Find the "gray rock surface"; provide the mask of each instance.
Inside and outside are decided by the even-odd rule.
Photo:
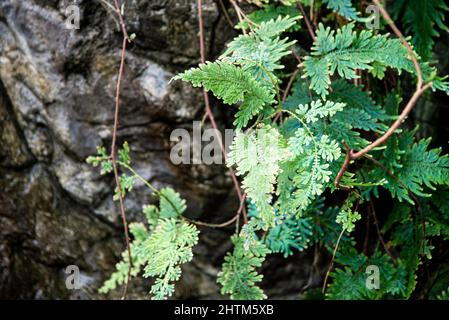
[[[80,30],[67,30],[65,8],[74,2],[67,0],[1,0],[0,5],[0,278],[0,298],[105,298],[96,291],[113,269],[124,246],[122,227],[118,209],[112,200],[113,176],[102,177],[84,161],[87,156],[95,153],[97,145],[109,146],[111,142],[115,87],[120,56],[121,35],[114,21],[98,0],[74,1],[82,8]],[[118,142],[129,141],[135,169],[157,186],[173,185],[187,200],[189,217],[220,222],[232,216],[238,205],[230,180],[222,166],[175,166],[169,161],[170,133],[176,127],[192,127],[192,121],[201,118],[203,107],[201,91],[179,82],[169,84],[168,80],[176,73],[198,63],[199,57],[196,0],[127,0],[126,17],[129,32],[138,36],[129,49],[124,73]],[[231,248],[229,237],[231,228],[223,230],[202,229],[200,243],[195,249],[195,260],[184,267],[184,275],[178,286],[176,298],[219,298],[219,289],[215,281],[224,254]],[[286,261],[274,258],[267,280],[274,297],[297,297],[299,290],[308,281],[310,260],[299,257]],[[219,53],[233,32],[226,23],[215,1],[204,1],[204,20],[209,58]],[[126,199],[129,221],[141,220],[141,206],[155,200],[141,184]],[[69,265],[78,265],[82,273],[82,289],[73,291],[66,288],[64,269]],[[130,288],[130,298],[147,298],[148,281],[136,280]],[[217,109],[222,126],[227,118]],[[108,297],[117,298],[121,292],[115,292]]]

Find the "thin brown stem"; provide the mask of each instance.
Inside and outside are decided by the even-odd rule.
[[[223,2],[223,0],[219,0],[219,4],[222,11],[225,17],[225,19],[231,28],[234,28],[234,24],[231,19],[228,12],[226,7],[225,6]]]
[[[372,215],[374,219],[374,222],[378,236],[379,239],[386,253],[390,256],[393,261],[396,261],[396,258],[392,255],[385,242],[382,236],[381,230],[380,230],[378,221],[376,213],[372,201],[370,201],[370,206]]]
[[[311,24],[308,18],[303,6],[299,0],[297,3],[297,5],[300,10],[302,14],[308,30],[311,37],[314,42],[316,38],[316,37],[315,33]]]
[[[218,135],[218,127],[211,109],[208,94],[206,90],[203,90],[203,93],[205,105],[205,112],[210,121],[213,128],[222,153],[226,162],[227,156],[225,148],[223,143],[221,139]],[[201,62],[205,64],[205,54],[204,37],[204,33],[202,13],[202,0],[198,0],[198,18],[199,24],[200,42],[200,46]],[[244,198],[237,178],[232,168],[229,168],[229,172],[235,189],[240,202],[243,202]],[[247,222],[247,217],[246,210],[243,206],[242,212],[245,224]]]
[[[218,224],[209,223],[200,221],[192,220],[186,218],[188,221],[192,223],[197,225],[204,226],[212,228],[222,228],[230,225],[234,222],[237,221],[244,208],[245,201],[246,197],[246,194],[243,194],[243,197],[238,210],[237,211],[236,215],[228,221]]]
[[[126,214],[123,197],[121,190],[119,177],[116,160],[116,146],[118,123],[120,104],[120,98],[121,82],[123,75],[126,56],[126,50],[128,38],[124,21],[119,6],[118,0],[114,0],[116,10],[119,17],[121,27],[123,35],[123,40],[121,54],[121,59],[118,77],[116,86],[115,105],[114,125],[111,148],[111,159],[115,180],[116,187],[118,191],[122,221],[124,228],[128,258],[128,271],[127,278],[122,296],[123,301],[126,297],[131,276],[131,266],[132,268],[131,251],[130,242]]]
[[[343,228],[339,235],[336,245],[334,249],[330,265],[326,273],[325,278],[323,283],[322,292],[324,294],[326,289],[328,278],[333,267],[334,262],[337,250],[340,242],[343,235],[346,230]]]
[[[361,150],[357,152],[351,149],[348,149],[345,161],[336,177],[335,184],[339,188],[341,179],[348,168],[350,162],[365,155],[375,148],[385,143],[403,123],[423,93],[431,87],[432,83],[424,84],[423,79],[422,72],[416,55],[409,43],[406,40],[391,18],[387,11],[381,5],[378,0],[374,0],[374,2],[379,8],[380,12],[391,28],[407,50],[415,68],[417,76],[417,86],[416,90],[397,119],[383,135]]]

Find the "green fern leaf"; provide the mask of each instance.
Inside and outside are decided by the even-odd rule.
[[[305,71],[305,75],[311,79],[311,88],[324,98],[328,94],[330,83],[329,76],[337,72],[339,76],[348,79],[358,78],[355,72],[356,69],[363,69],[368,70],[372,68],[372,63],[376,62],[388,67],[396,68],[398,71],[405,70],[410,72],[414,71],[413,65],[408,56],[408,52],[399,39],[389,39],[387,35],[374,35],[370,30],[364,30],[357,34],[353,29],[355,24],[351,23],[336,31],[336,33],[328,27],[326,29],[321,23],[319,26],[316,39],[311,56],[306,57],[304,64]]]
[[[199,68],[194,68],[187,71],[174,77],[175,80],[179,79],[190,82],[196,87],[203,86],[206,90],[211,91],[217,97],[221,99],[227,104],[235,104],[238,102],[243,102],[240,109],[237,119],[235,123],[239,128],[246,126],[249,120],[267,105],[273,103],[273,93],[257,82],[249,72],[232,64],[221,61],[213,63],[209,62],[205,64],[200,64]]]
[[[348,19],[353,20],[357,20],[358,18],[358,14],[359,14],[356,9],[352,6],[351,0],[323,0],[324,3],[326,3],[328,8],[334,11],[339,13],[342,16]]]
[[[269,251],[261,242],[255,242],[247,251],[244,247],[244,239],[234,235],[231,239],[234,244],[234,248],[233,252],[226,255],[221,271],[218,275],[217,282],[222,286],[221,290],[222,294],[230,294],[231,299],[242,300],[259,300],[267,298],[262,290],[256,284],[261,281],[263,276],[257,273],[255,269],[261,266],[265,258]]]
[[[424,191],[424,186],[434,190],[436,185],[449,185],[449,157],[446,155],[440,157],[441,149],[434,149],[428,150],[431,139],[424,139],[410,146],[405,152],[400,161],[400,168],[396,170],[398,179],[401,183],[391,177],[387,178],[389,182],[386,186],[389,189],[393,196],[397,197],[400,201],[405,200],[414,203],[408,194],[408,190],[420,196],[426,197],[431,195]]]
[[[426,61],[430,59],[433,49],[434,42],[433,38],[439,36],[440,34],[436,27],[449,33],[449,29],[444,23],[445,14],[449,11],[449,8],[444,0],[396,0],[391,5],[391,10],[395,19],[402,15],[402,20],[404,24],[406,31],[413,34],[412,43],[421,57]]]
[[[236,165],[238,175],[244,175],[242,185],[248,196],[255,203],[262,214],[263,220],[270,226],[273,222],[273,212],[269,205],[272,200],[272,195],[276,178],[280,171],[280,167],[279,163],[290,155],[282,140],[282,138],[277,129],[266,126],[254,131],[247,133],[237,132],[228,156],[228,166]]]
[[[144,268],[144,277],[156,277],[155,283],[152,287],[150,293],[154,294],[153,298],[160,300],[172,295],[174,288],[173,282],[179,280],[181,273],[180,265],[189,261],[193,258],[192,248],[198,241],[198,231],[196,227],[185,222],[174,219],[161,219],[159,223],[150,236],[136,250],[136,254],[143,256],[146,264]]]

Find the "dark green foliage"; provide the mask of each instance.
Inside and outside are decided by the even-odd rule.
[[[391,10],[395,18],[400,17],[403,22],[406,32],[413,34],[412,41],[418,54],[425,60],[430,60],[434,42],[434,38],[440,35],[439,29],[447,33],[449,29],[444,23],[445,14],[449,11],[449,7],[444,0],[396,0],[391,2]]]

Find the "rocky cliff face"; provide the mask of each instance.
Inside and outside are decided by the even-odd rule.
[[[115,22],[100,1],[40,0],[1,0],[0,5],[0,282],[0,298],[102,298],[96,290],[113,269],[125,244],[119,212],[112,200],[113,176],[102,177],[83,160],[94,152],[97,145],[110,146],[114,107],[114,93],[120,56],[121,35]],[[199,62],[196,1],[158,0],[127,0],[126,19],[129,32],[138,35],[127,54],[118,137],[120,145],[125,139],[131,146],[135,169],[158,187],[171,184],[188,200],[190,217],[208,221],[223,221],[232,216],[238,204],[229,179],[222,166],[175,166],[169,161],[170,133],[176,127],[190,128],[194,119],[201,119],[203,107],[201,91],[179,83],[168,84],[168,80],[177,72]],[[231,248],[228,238],[233,229],[223,230],[202,230],[201,243],[195,249],[196,259],[185,267],[184,275],[178,286],[177,298],[218,298],[219,287],[214,283],[223,255]],[[308,281],[309,267],[295,267],[294,261],[282,262],[285,272],[281,272],[277,260],[273,260],[269,279],[276,280],[271,293],[276,297],[295,292]],[[232,33],[215,2],[205,0],[204,9],[206,40],[211,58],[218,53]],[[126,199],[129,221],[140,220],[141,205],[155,201],[141,184]],[[78,265],[81,271],[82,289],[73,291],[66,288],[64,269],[69,265]],[[66,29],[66,8],[75,1],[81,9],[80,30]],[[136,281],[132,286],[130,297],[145,298],[149,283]],[[226,116],[216,109],[222,126],[226,123]]]

